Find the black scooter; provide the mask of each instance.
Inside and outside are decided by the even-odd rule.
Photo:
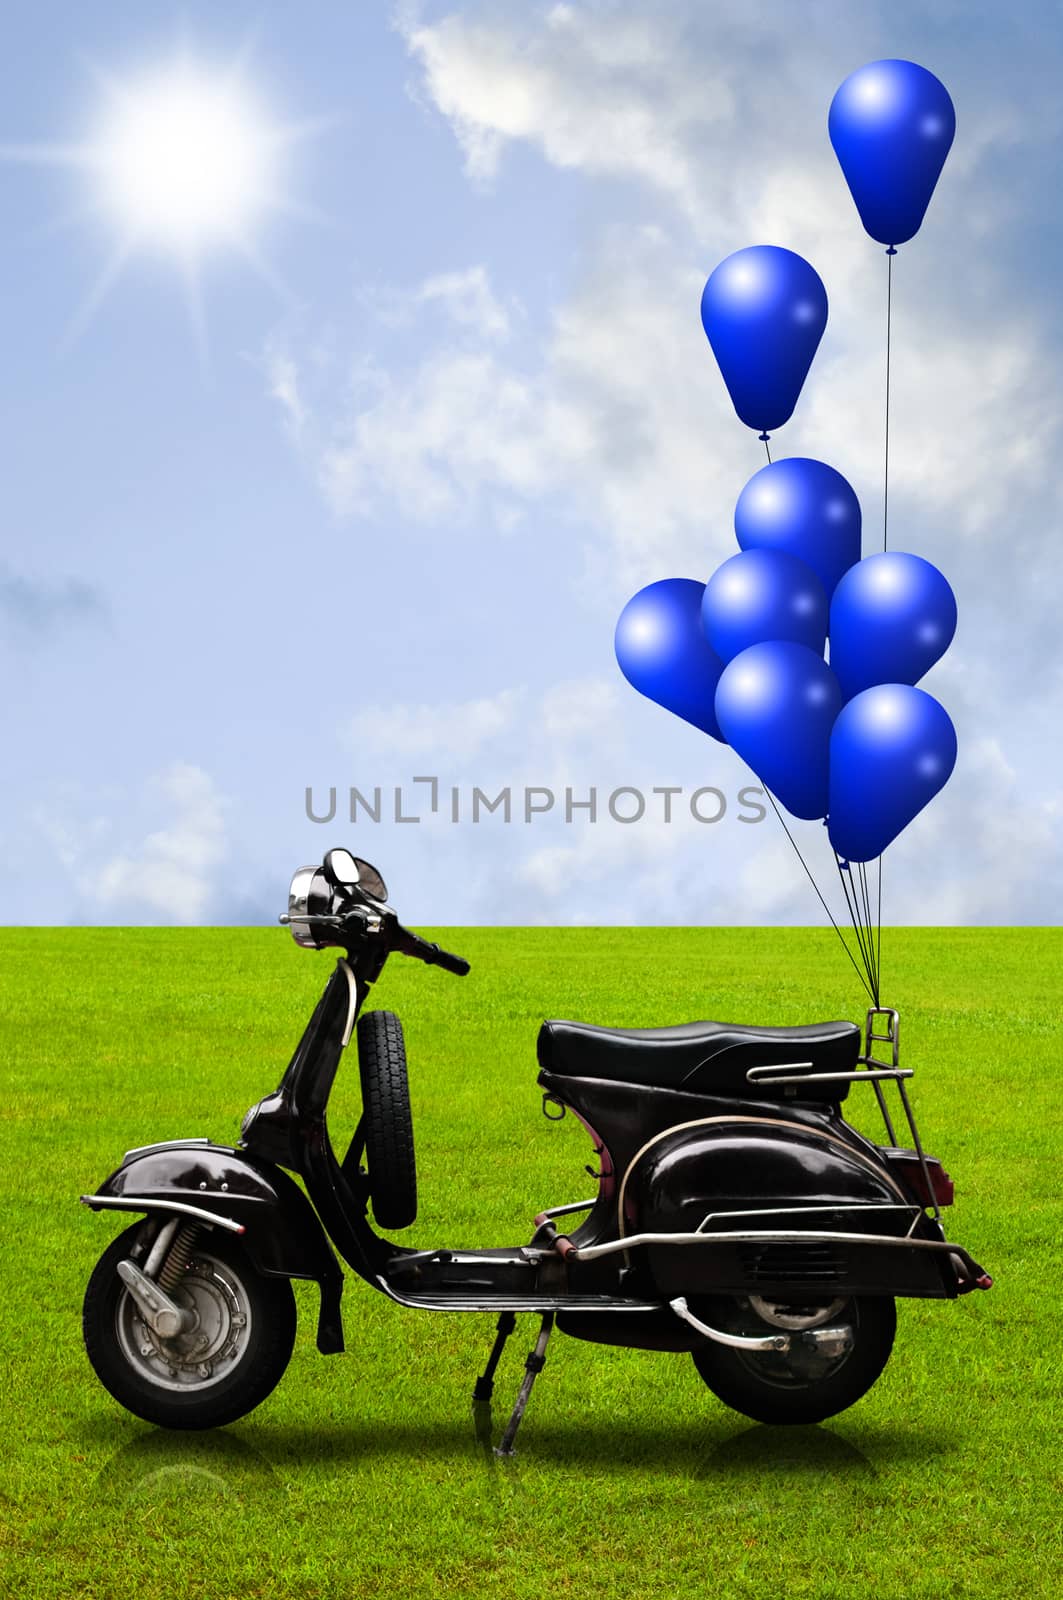
[[[469,964],[400,926],[377,870],[343,850],[331,850],[320,868],[302,867],[293,878],[286,922],[300,946],[343,950],[278,1089],[247,1112],[237,1148],[192,1138],[134,1149],[85,1205],[143,1216],[106,1250],[90,1278],[84,1305],[84,1336],[91,1364],[110,1394],[135,1415],[170,1428],[212,1428],[247,1414],[271,1392],[288,1365],[296,1330],[291,1278],[315,1279],[321,1291],[316,1345],[324,1355],[342,1351],[341,1274],[329,1238],[356,1274],[400,1304],[437,1311],[494,1312],[498,1334],[473,1398],[489,1401],[498,1359],[521,1311],[541,1316],[539,1334],[499,1450],[508,1455],[553,1327],[582,1340],[690,1354],[707,1386],[727,1405],[762,1423],[811,1423],[837,1414],[865,1394],[886,1365],[895,1334],[895,1296],[951,1299],[992,1282],[963,1248],[945,1239],[940,1212],[954,1197],[948,1174],[921,1146],[899,1061],[897,1012],[872,1010],[864,1031],[847,1021],[805,1027],[761,1028],[705,1022],[655,1029],[611,1029],[558,1020],[542,1024],[538,1047],[544,1113],[559,1120],[570,1109],[587,1129],[598,1164],[596,1197],[541,1213],[527,1244],[489,1250],[407,1249],[374,1232],[366,1213],[389,1232],[409,1225],[417,1214],[414,1150],[401,1023],[390,1011],[358,1013],[393,951],[464,976]],[[330,1143],[325,1113],[337,1069],[352,1038],[356,1039],[364,1110],[349,1150],[339,1159]],[[871,1086],[884,1117],[888,1143],[878,1147],[843,1120],[841,1105],[853,1083]],[[899,1148],[884,1091],[897,1089],[914,1148]]]

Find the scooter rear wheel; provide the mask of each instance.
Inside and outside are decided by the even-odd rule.
[[[290,1281],[260,1275],[243,1249],[214,1230],[203,1230],[191,1246],[191,1257],[173,1294],[178,1303],[196,1311],[195,1328],[174,1340],[161,1339],[149,1329],[116,1269],[122,1260],[143,1258],[142,1246],[151,1236],[151,1224],[140,1222],[123,1232],[104,1252],[90,1278],[83,1306],[83,1331],[88,1358],[103,1385],[126,1410],[157,1426],[187,1430],[220,1427],[249,1413],[271,1393],[288,1365],[296,1333],[296,1309]]]
[[[891,1297],[853,1296],[829,1318],[831,1326],[848,1326],[852,1331],[852,1347],[842,1355],[828,1358],[793,1334],[790,1352],[743,1351],[708,1340],[691,1354],[703,1381],[723,1403],[753,1420],[768,1424],[816,1424],[848,1408],[867,1393],[881,1374],[891,1353],[896,1327],[895,1303]],[[704,1310],[704,1320],[728,1333],[765,1335],[786,1324],[768,1324],[747,1300],[720,1298]]]

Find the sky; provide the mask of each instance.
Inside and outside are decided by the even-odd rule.
[[[756,781],[735,754],[633,693],[611,654],[615,618],[633,591],[663,576],[705,578],[736,549],[731,514],[763,448],[735,417],[699,324],[700,288],[719,259],[748,243],[780,243],[810,258],[828,287],[831,320],[793,419],[774,438],[775,453],[816,456],[844,472],[862,500],[866,553],[881,537],[885,256],[862,231],[826,136],[827,106],[846,74],[883,55],[916,59],[943,78],[957,107],[957,137],[923,227],[894,263],[890,543],[936,562],[957,592],[961,623],[951,651],[923,682],[955,720],[961,752],[952,782],[886,854],[883,915],[886,923],[1056,923],[1060,896],[1060,595],[1063,205],[1058,182],[1063,22],[1059,5],[734,3],[259,5],[76,8],[46,0],[9,18],[0,135],[6,245],[0,315],[5,496],[0,548],[0,656],[4,665],[3,920],[9,923],[268,923],[283,909],[290,873],[341,843],[379,864],[405,921],[417,923],[816,923],[822,913],[774,818],[752,824],[740,791]],[[207,238],[150,229],[162,188],[134,125],[109,144],[116,116],[183,62],[196,82],[237,84],[269,172],[258,209],[234,198],[233,226]],[[824,885],[830,860],[822,827],[797,833]],[[474,789],[513,804],[471,819]],[[352,786],[380,810],[348,815]]]

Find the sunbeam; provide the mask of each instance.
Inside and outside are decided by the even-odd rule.
[[[59,142],[0,144],[0,160],[25,165],[73,169],[85,173],[93,192],[71,220],[104,220],[112,226],[117,241],[73,319],[62,345],[69,346],[84,332],[135,255],[151,253],[170,257],[179,272],[197,353],[205,366],[208,346],[201,274],[206,257],[225,251],[240,256],[277,295],[289,302],[292,295],[261,250],[259,237],[266,215],[282,214],[326,221],[287,193],[284,155],[293,145],[318,135],[337,119],[313,116],[287,125],[271,118],[245,79],[246,47],[229,66],[213,70],[197,63],[185,48],[168,62],[128,82],[94,69],[101,100],[95,131],[81,143]]]

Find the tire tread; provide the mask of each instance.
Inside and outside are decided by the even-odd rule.
[[[415,1150],[404,1038],[400,1019],[390,1011],[364,1012],[356,1028],[363,1103],[363,1132],[373,1213],[378,1226],[391,1230],[404,1229],[417,1218],[417,1196]]]

